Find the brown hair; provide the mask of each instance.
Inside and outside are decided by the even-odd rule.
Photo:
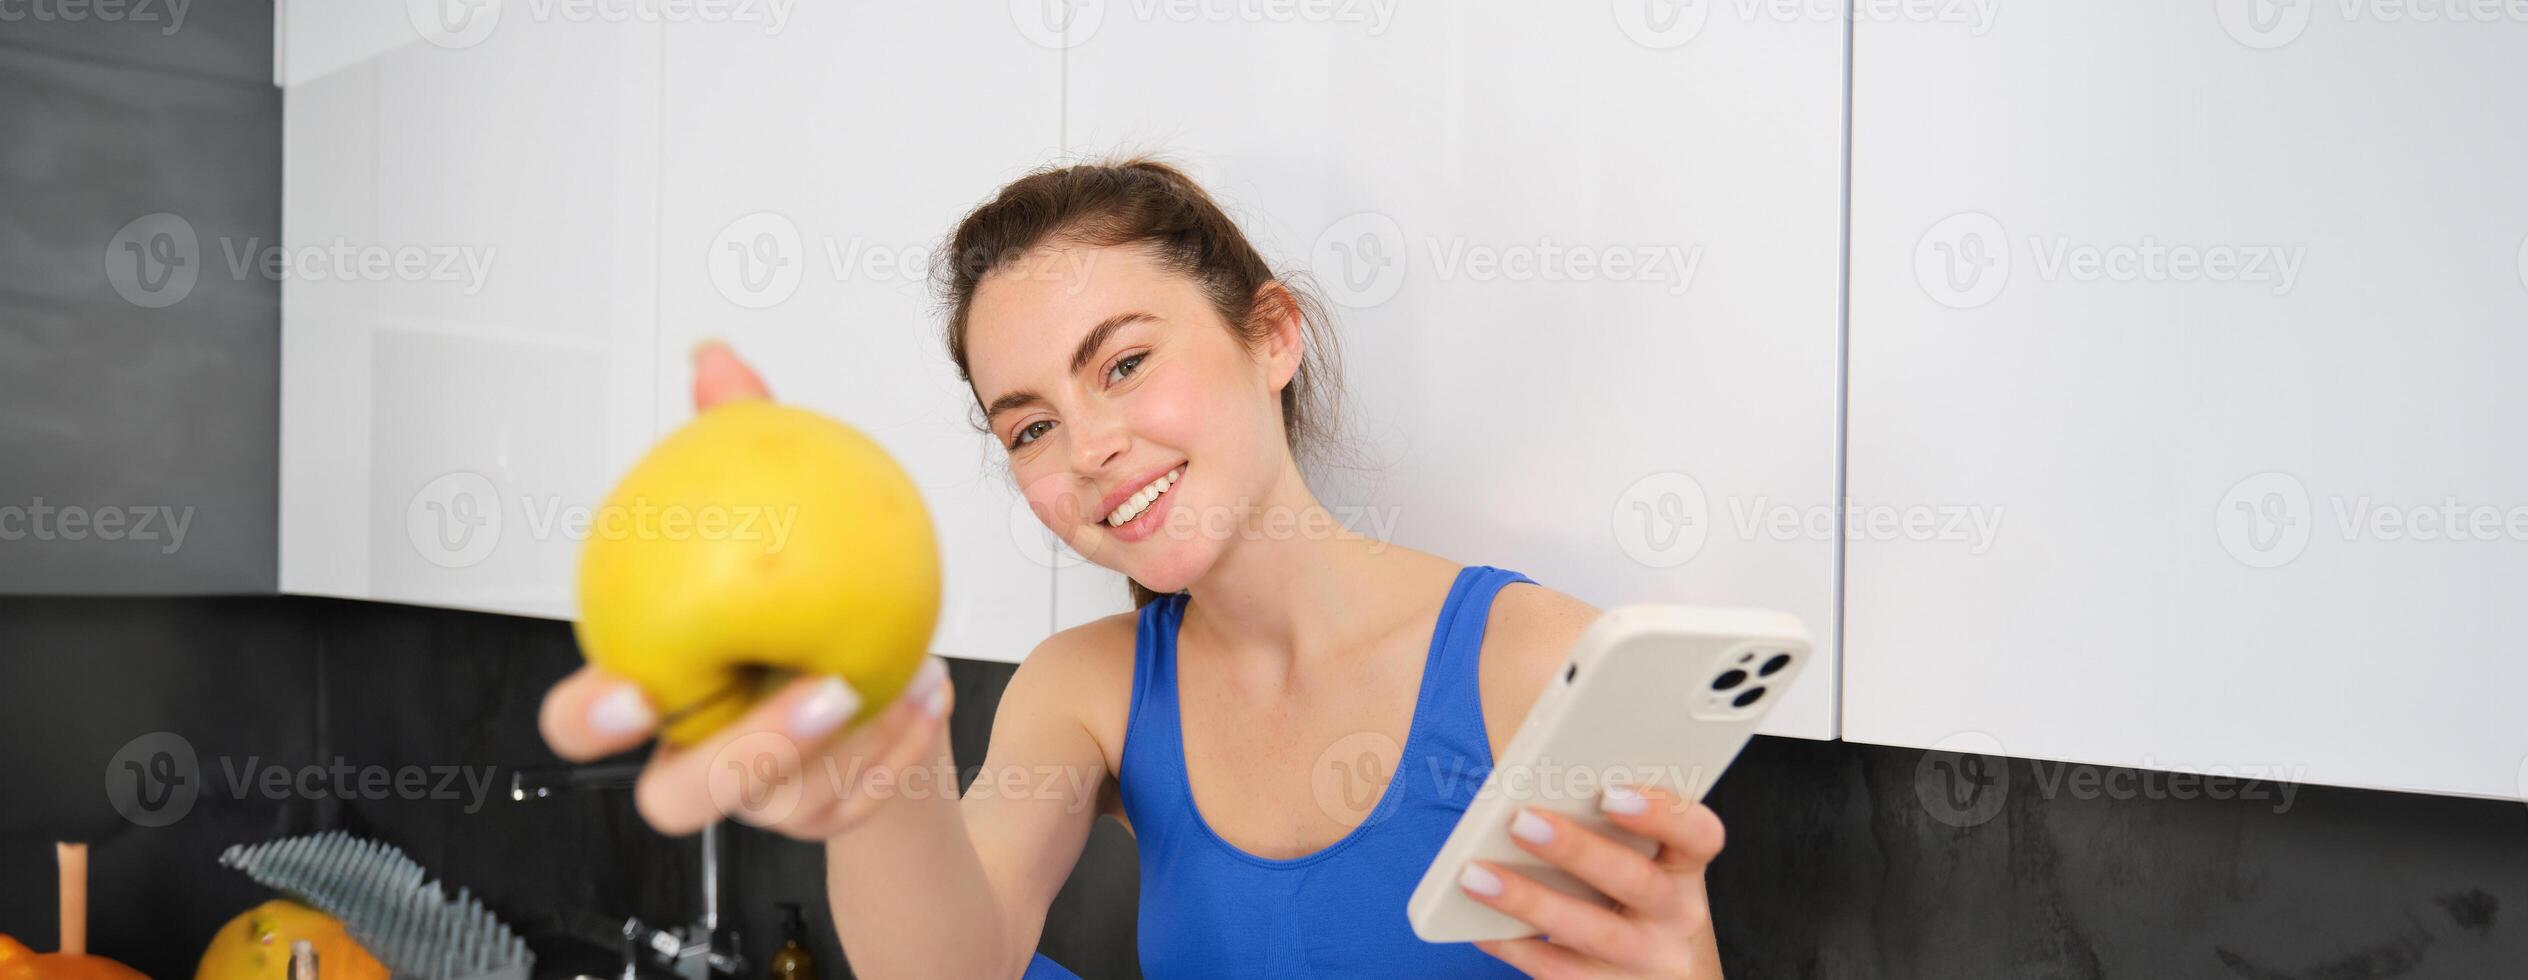
[[[951,359],[973,393],[966,338],[968,316],[977,286],[986,275],[1049,243],[1075,243],[1089,247],[1138,246],[1167,269],[1192,279],[1248,351],[1259,350],[1284,310],[1281,302],[1266,303],[1265,285],[1277,283],[1303,318],[1304,360],[1279,396],[1288,446],[1301,464],[1338,454],[1339,354],[1323,304],[1293,275],[1276,276],[1239,228],[1204,190],[1176,167],[1145,156],[1116,161],[1040,169],[1012,182],[961,219],[941,257],[937,276],[948,307],[946,342]],[[1160,595],[1129,579],[1132,604],[1138,609]],[[989,433],[979,393],[975,391],[977,431]]]

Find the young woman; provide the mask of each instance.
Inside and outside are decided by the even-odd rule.
[[[928,768],[927,786],[957,786],[943,723],[951,698],[937,657],[905,697],[839,739],[858,702],[839,677],[803,677],[705,744],[655,754],[635,794],[643,816],[662,833],[689,834],[732,808],[713,802],[714,753],[736,740],[776,732],[801,744],[799,804],[770,829],[826,845],[831,908],[854,973],[869,977],[1013,977],[1056,970],[1033,956],[1046,914],[1100,814],[1114,814],[1134,833],[1140,857],[1139,954],[1149,977],[1719,977],[1702,875],[1724,834],[1709,809],[1656,790],[1613,788],[1601,802],[1617,824],[1663,842],[1652,858],[1548,813],[1515,822],[1524,847],[1621,900],[1611,912],[1480,862],[1459,883],[1479,900],[1538,927],[1546,938],[1470,944],[1425,944],[1410,931],[1406,900],[1491,765],[1597,610],[1509,570],[1470,565],[1339,530],[1303,480],[1300,459],[1325,447],[1333,350],[1319,306],[1273,273],[1209,196],[1175,168],[1138,160],[1041,171],[1012,183],[957,227],[946,255],[947,345],[1034,513],[1084,557],[1130,577],[1136,609],[1053,634],[1026,656],[1001,697],[977,791],[919,791],[907,772]],[[628,682],[584,668],[548,693],[541,723],[555,751],[574,760],[620,753],[648,739],[656,715]],[[708,343],[696,352],[696,406],[770,395],[728,348]]]

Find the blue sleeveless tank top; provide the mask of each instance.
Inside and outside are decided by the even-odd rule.
[[[1184,762],[1175,643],[1188,595],[1180,592],[1154,600],[1140,609],[1134,687],[1119,780],[1121,799],[1135,834],[1140,864],[1138,943],[1143,974],[1151,979],[1212,978],[1519,977],[1521,973],[1469,943],[1429,944],[1414,934],[1405,913],[1409,897],[1493,765],[1481,711],[1479,652],[1494,595],[1508,583],[1534,581],[1518,572],[1487,566],[1461,567],[1436,620],[1402,757],[1378,801],[1354,830],[1312,855],[1274,860],[1241,850],[1216,834],[1194,805]]]

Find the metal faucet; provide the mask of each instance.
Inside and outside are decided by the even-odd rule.
[[[634,916],[623,919],[620,930],[624,980],[635,980],[643,952],[654,963],[687,980],[707,980],[714,975],[733,976],[746,969],[736,932],[728,933],[722,946],[720,902],[721,823],[708,824],[699,835],[702,909],[698,921],[684,926],[664,929],[648,925]],[[642,767],[638,764],[618,764],[513,770],[510,795],[513,802],[524,802],[569,792],[630,789]]]

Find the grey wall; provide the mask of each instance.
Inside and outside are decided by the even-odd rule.
[[[276,243],[279,225],[280,97],[270,80],[270,2],[203,0],[180,9],[163,2],[132,5],[111,18],[81,4],[82,20],[59,20],[62,4],[18,4],[0,32],[0,297],[0,591],[16,593],[267,593],[276,589],[278,283],[259,273],[238,274],[228,260]]]

